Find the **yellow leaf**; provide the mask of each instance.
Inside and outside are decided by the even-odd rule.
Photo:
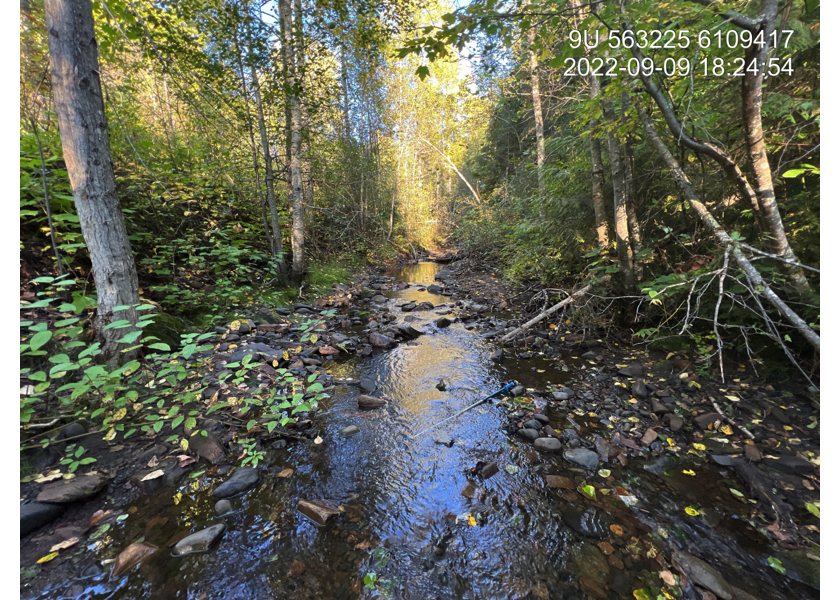
[[[553,330],[556,329],[557,329],[557,325],[552,323],[552,324],[549,325],[549,328]]]
[[[789,426],[785,425],[783,427],[784,430],[789,431],[793,431],[793,428]]]
[[[727,424],[723,424],[720,428],[720,431],[724,433],[726,435],[733,435],[733,431],[731,426]]]
[[[685,474],[692,476],[696,476],[696,473],[692,470],[688,469],[681,471]]]
[[[110,441],[116,438],[116,429],[112,427],[104,437],[105,442],[106,441]]]
[[[283,359],[287,361],[291,358],[290,357],[288,350],[284,350],[283,355]]]
[[[114,415],[113,419],[114,421],[118,421],[122,419],[126,416],[127,412],[127,409],[123,407],[118,410]]]
[[[740,402],[740,398],[737,397],[732,395],[726,395],[725,398],[733,402]]]
[[[474,527],[477,526],[477,522],[474,516],[470,515],[469,519],[468,520],[469,524]]]
[[[42,564],[50,561],[57,557],[59,553],[60,552],[56,551],[49,554],[48,554],[37,560],[37,564]]]
[[[691,516],[696,516],[701,515],[699,511],[691,507],[686,507],[685,510],[686,513]]]
[[[694,443],[693,445],[695,449],[696,449],[700,451],[705,451],[706,449],[705,445],[698,443]]]
[[[189,448],[189,445],[188,440],[184,439],[181,439],[180,444],[180,446],[185,453]]]
[[[312,334],[310,337],[310,342],[314,344],[315,343],[317,342],[318,338],[319,337],[315,334]]]

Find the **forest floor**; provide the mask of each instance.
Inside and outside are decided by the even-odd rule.
[[[228,406],[205,416],[199,424],[209,435],[191,437],[189,452],[165,441],[171,432],[108,443],[80,422],[59,429],[59,438],[82,439],[95,467],[66,480],[56,465],[67,441],[23,456],[35,474],[21,485],[20,496],[29,508],[21,516],[21,598],[126,598],[151,588],[157,597],[176,597],[197,585],[169,556],[214,549],[224,527],[195,530],[198,523],[222,519],[243,494],[251,499],[249,512],[265,494],[277,494],[276,483],[290,477],[288,456],[314,457],[337,440],[356,435],[371,413],[359,410],[385,401],[387,410],[399,410],[400,385],[385,386],[389,371],[378,362],[433,336],[463,344],[455,354],[432,356],[425,369],[462,352],[474,352],[526,320],[522,311],[539,312],[533,290],[515,288],[481,265],[457,258],[443,266],[391,265],[336,287],[333,295],[284,308],[262,310],[215,330],[214,348],[201,358],[205,408],[225,401]],[[594,328],[569,329],[568,317],[558,313],[514,341],[472,359],[480,373],[467,383],[479,388],[495,370],[519,384],[498,406],[502,412],[496,427],[516,450],[524,472],[536,480],[567,507],[557,523],[582,539],[599,537],[601,558],[580,566],[570,589],[595,598],[626,597],[644,582],[643,572],[676,593],[701,594],[696,586],[722,597],[749,598],[771,584],[806,598],[819,595],[819,408],[801,387],[779,388],[737,363],[734,377],[721,384],[688,356],[650,352]],[[258,424],[246,432],[246,417],[237,410],[242,398],[278,378],[281,370],[320,382],[337,400],[285,427],[269,431]],[[742,581],[734,577],[740,558],[721,557],[725,544],[704,546],[698,539],[733,528],[732,517],[750,525],[735,540],[759,548],[749,565],[763,565],[765,573]],[[622,531],[660,531],[651,521],[655,512],[667,511],[689,531],[689,541],[663,540],[647,551]],[[477,461],[460,496],[490,506],[482,481],[498,472],[498,462],[488,458]],[[299,510],[323,526],[347,510],[315,499],[310,507]],[[348,559],[346,597],[359,597],[373,588],[357,574],[361,558]],[[246,384],[228,385],[218,376],[250,355],[255,366]],[[250,453],[243,441],[255,436],[264,459],[259,468],[234,467]],[[538,574],[522,597],[553,597],[554,583]],[[446,447],[474,433],[458,429],[452,438],[433,430],[425,436]],[[312,567],[301,598],[327,593]],[[377,444],[409,444],[407,434],[390,431]],[[443,395],[457,378],[457,369],[434,386]],[[445,412],[422,413],[422,424],[432,426]],[[294,580],[304,571],[294,556],[288,574]],[[533,480],[510,497],[528,498]],[[356,412],[335,413],[350,401]],[[338,429],[341,419],[360,423]],[[419,374],[409,385],[422,386]],[[275,595],[279,583],[266,584]],[[555,466],[561,455],[565,471]]]

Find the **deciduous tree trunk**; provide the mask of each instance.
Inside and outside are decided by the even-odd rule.
[[[757,187],[757,195],[763,222],[770,234],[768,242],[769,250],[789,261],[798,261],[788,241],[783,221],[779,212],[774,189],[772,172],[766,150],[761,112],[763,103],[762,94],[762,86],[767,63],[769,43],[754,45],[747,49],[745,59],[746,68],[742,83],[742,107],[744,126],[748,152]],[[778,0],[763,0],[758,31],[763,31],[763,40],[770,40],[775,27],[775,21],[778,11]],[[808,289],[809,285],[802,269],[788,262],[782,262],[780,268],[792,284],[799,289]]]
[[[613,188],[616,243],[623,284],[628,289],[632,289],[634,285],[633,258],[633,248],[630,240],[627,207],[626,173],[623,152],[617,136],[618,123],[611,100],[606,100],[602,104],[607,130],[608,151],[610,160],[611,178]]]
[[[539,212],[541,219],[545,219],[545,179],[544,174],[545,152],[544,125],[537,56],[532,47],[535,42],[536,31],[533,27],[528,30],[528,59],[535,126],[536,147],[537,155],[537,168],[539,199]]]
[[[590,124],[590,148],[592,167],[592,198],[595,215],[596,231],[599,248],[603,251],[607,251],[610,245],[609,234],[609,228],[604,199],[604,182],[605,182],[601,143],[599,139],[595,137],[596,121],[592,120]],[[600,96],[600,83],[597,76],[591,76],[590,95],[594,100]]]
[[[301,135],[302,121],[300,96],[302,83],[298,75],[296,64],[296,46],[294,38],[294,23],[291,5],[291,0],[278,0],[283,36],[283,57],[286,74],[286,86],[291,118],[289,135],[290,143],[290,188],[292,208],[292,230],[291,234],[292,250],[292,278],[297,282],[301,281],[306,273],[303,179],[301,156]]]
[[[118,310],[114,307],[136,305],[140,302],[134,261],[117,195],[99,73],[98,54],[90,0],[46,0],[45,4],[53,98],[58,121],[63,152],[82,232],[90,255],[97,294],[97,311],[94,326],[103,340],[103,355],[112,364],[118,364],[120,357],[118,340],[132,328],[103,329],[112,321],[124,319],[136,324],[137,316],[134,308]]]

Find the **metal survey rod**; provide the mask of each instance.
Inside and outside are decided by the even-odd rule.
[[[512,388],[516,386],[516,382],[512,381],[500,389],[479,400],[455,414],[429,427],[422,430],[414,435],[414,438],[439,426],[440,425],[456,418],[473,408],[487,401],[500,393],[509,392]]]

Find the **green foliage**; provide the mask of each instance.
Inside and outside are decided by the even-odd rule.
[[[143,334],[155,318],[152,305],[137,305],[139,319],[135,327],[127,320],[113,322],[106,327],[131,330],[122,339],[124,352],[140,351],[143,356],[111,370],[97,361],[101,354],[100,344],[85,336],[86,311],[76,312],[76,305],[64,301],[74,281],[65,276],[60,278],[44,277],[34,280],[46,290],[38,293],[36,301],[20,306],[26,317],[21,322],[21,377],[23,389],[20,404],[20,417],[24,432],[36,414],[48,417],[54,414],[93,421],[107,440],[123,440],[139,432],[149,435],[171,432],[167,440],[179,442],[184,451],[188,448],[189,437],[201,433],[196,427],[199,415],[232,408],[227,402],[216,402],[206,406],[200,401],[205,388],[202,378],[211,367],[211,333],[183,333],[175,351],[152,335]],[[233,386],[247,385],[251,391],[237,408],[240,418],[250,418],[245,430],[254,430],[258,418],[269,434],[295,421],[300,413],[317,410],[319,402],[327,396],[314,374],[299,380],[287,369],[277,367],[276,385],[260,388],[252,371],[257,365],[248,356],[241,363],[229,363],[226,368],[235,370],[219,379]],[[69,447],[62,463],[72,472],[93,462],[82,447]],[[257,465],[265,454],[256,448],[252,439],[242,442],[246,449],[245,464]],[[23,441],[24,446],[50,445],[50,439],[36,434]]]

